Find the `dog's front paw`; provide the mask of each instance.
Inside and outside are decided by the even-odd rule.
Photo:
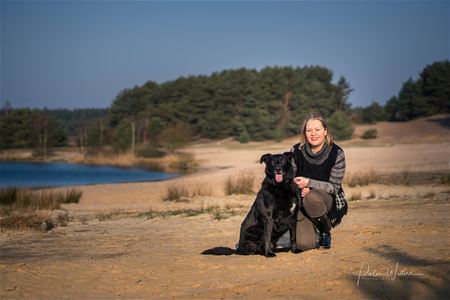
[[[276,255],[273,251],[269,251],[264,254],[265,256],[265,257],[269,258],[277,256]]]
[[[290,251],[293,253],[299,253],[302,251],[294,244],[293,243],[290,247]]]
[[[244,249],[240,247],[238,247],[235,252],[236,255],[248,255],[252,254],[251,251],[250,251],[246,249]]]

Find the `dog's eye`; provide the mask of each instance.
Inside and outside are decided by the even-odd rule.
[[[271,163],[274,167],[275,166],[275,162],[276,161],[272,160]]]

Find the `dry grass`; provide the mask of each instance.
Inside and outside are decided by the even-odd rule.
[[[14,229],[29,228],[34,229],[49,230],[58,225],[66,225],[68,218],[67,213],[63,211],[59,211],[51,212],[57,210],[65,203],[78,203],[83,193],[75,189],[71,189],[61,192],[56,192],[49,190],[41,190],[33,191],[28,189],[9,188],[0,190],[0,229]]]
[[[369,192],[369,196],[368,194],[367,199],[372,199],[376,198],[376,192],[374,190],[370,190]]]
[[[163,200],[166,201],[184,202],[188,202],[188,200],[184,198],[189,198],[190,193],[189,192],[188,188],[184,185],[180,184],[175,184],[173,185],[169,185],[167,188],[166,194],[163,196]]]
[[[351,197],[350,195],[349,201],[354,201],[363,199],[362,198],[362,193],[360,192],[356,192],[352,193]]]
[[[130,153],[116,154],[109,154],[101,153],[97,155],[79,156],[71,158],[69,162],[79,164],[102,165],[109,165],[127,167],[142,167],[154,171],[177,172],[181,172],[186,173],[195,171],[198,165],[195,159],[194,155],[185,153],[177,153],[168,155],[163,157],[151,158],[146,158],[138,157]]]
[[[55,192],[50,190],[44,189],[33,191],[29,189],[10,188],[0,189],[0,205],[3,211],[24,211],[47,210],[59,209],[63,203],[78,203],[82,196],[82,192],[74,188],[61,192]]]
[[[376,183],[379,182],[381,177],[380,174],[371,169],[371,170],[366,171],[350,172],[346,174],[344,180],[344,184],[348,185],[349,187],[364,186],[368,185],[372,183]]]
[[[168,185],[165,195],[161,198],[165,201],[184,202],[189,202],[188,198],[198,197],[211,196],[212,194],[212,190],[210,186],[199,184],[187,185],[189,184],[178,183],[180,184],[176,184]]]
[[[52,211],[44,210],[38,210],[40,211],[24,212],[14,212],[11,214],[0,218],[0,230],[29,229],[45,231],[48,231],[58,226],[67,226],[69,219],[68,213],[64,210],[56,210]]]
[[[450,180],[450,175],[445,173],[448,171],[421,172],[417,171],[415,172],[407,170],[396,172],[388,172],[382,173],[371,169],[364,171],[350,172],[344,176],[344,183],[350,187],[362,186],[366,186],[370,184],[397,185],[409,186],[416,184],[449,184]]]
[[[228,218],[237,214],[237,212],[231,209],[221,209],[217,206],[211,206],[209,207],[203,207],[195,209],[188,208],[186,209],[182,209],[167,211],[157,211],[151,210],[147,212],[138,214],[137,217],[151,219],[160,217],[165,218],[173,216],[183,216],[187,217],[196,216],[202,214],[209,214],[216,220],[220,221]]]
[[[4,150],[0,151],[0,160],[5,161],[14,161],[31,160],[33,157],[32,152],[31,150],[17,149],[6,149],[8,150]]]
[[[15,214],[4,217],[0,219],[0,229],[3,230],[29,229],[33,229],[36,230],[41,229],[43,224],[49,218],[48,214],[40,213],[30,213],[26,214]]]
[[[211,186],[203,184],[197,184],[193,186],[192,185],[191,193],[191,197],[199,197],[210,196],[212,195],[212,191]]]
[[[361,136],[362,139],[373,139],[377,138],[378,133],[376,128],[368,128],[368,129],[364,131],[364,132]]]
[[[225,183],[225,193],[226,195],[237,194],[252,194],[254,193],[253,186],[254,188],[255,177],[253,173],[247,171],[243,171],[234,176],[232,176],[228,177]]]
[[[446,174],[442,175],[440,179],[440,183],[446,185],[450,185],[450,176],[449,174]]]

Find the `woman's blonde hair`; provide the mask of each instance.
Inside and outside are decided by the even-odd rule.
[[[307,142],[306,133],[306,125],[309,120],[319,120],[322,124],[323,128],[327,130],[327,134],[325,138],[327,143],[330,147],[333,143],[333,138],[330,130],[325,119],[321,114],[312,112],[306,115],[301,129],[300,138],[300,148],[304,146]]]

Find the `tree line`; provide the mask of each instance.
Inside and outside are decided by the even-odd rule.
[[[336,85],[332,83],[333,72],[319,65],[301,68],[285,67],[268,67],[261,70],[247,69],[227,70],[207,76],[195,76],[181,77],[173,81],[160,84],[150,81],[141,86],[123,90],[112,103],[110,110],[110,126],[118,132],[134,130],[137,143],[151,143],[170,140],[171,128],[183,129],[196,137],[215,139],[234,137],[242,141],[251,140],[277,139],[298,133],[301,120],[306,113],[312,110],[320,112],[328,117],[336,110],[348,110],[350,106],[347,101],[351,88],[345,78],[341,77]]]
[[[144,150],[163,148],[171,151],[196,138],[219,139],[231,136],[242,142],[270,139],[279,140],[288,136],[297,135],[305,114],[311,111],[319,112],[327,118],[338,140],[351,137],[352,132],[350,118],[362,122],[374,122],[380,120],[404,121],[423,116],[449,110],[450,70],[448,60],[426,66],[416,81],[410,79],[404,83],[398,95],[393,97],[382,106],[375,102],[364,108],[352,108],[347,99],[353,90],[343,75],[333,84],[333,72],[325,67],[317,66],[293,67],[267,67],[260,70],[242,68],[217,72],[210,75],[188,76],[159,84],[150,80],[143,85],[121,90],[107,109],[48,110],[12,109],[7,106],[2,109],[0,117],[0,149],[33,147],[38,153],[46,153],[48,148],[75,144],[82,151],[97,149],[110,146],[117,151],[131,151],[135,153]]]
[[[13,109],[8,101],[2,108],[0,112],[0,149],[33,148],[35,155],[47,155],[48,148],[57,147],[61,147],[69,145],[77,145],[83,148],[83,138],[87,147],[89,133],[93,124],[104,118],[106,119],[108,114],[108,109],[77,109],[73,110],[63,109],[35,109],[23,108]]]
[[[368,107],[357,107],[352,109],[352,116],[353,120],[364,123],[373,123],[379,121],[407,121],[440,113],[450,113],[450,62],[446,60],[432,63],[423,68],[419,75],[418,79],[414,80],[410,77],[403,83],[397,95],[393,96],[382,106],[377,101],[373,101]]]

